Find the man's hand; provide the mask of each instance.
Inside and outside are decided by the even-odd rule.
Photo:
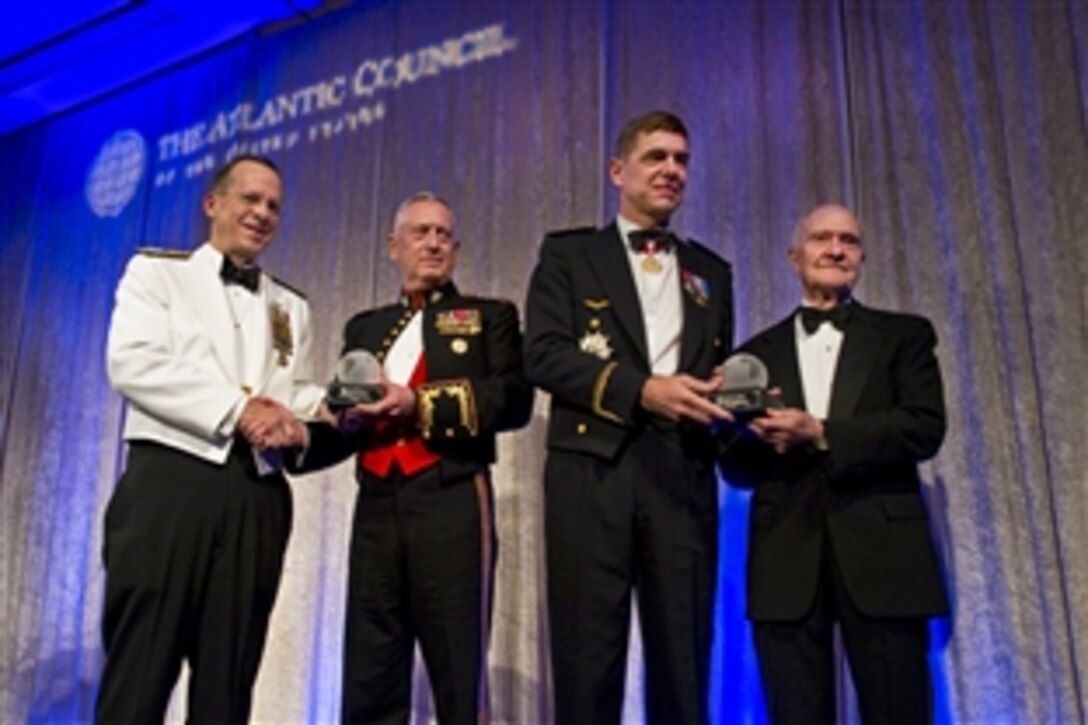
[[[248,400],[239,418],[237,428],[251,445],[260,449],[303,447],[308,443],[308,433],[304,424],[299,421],[290,410],[277,401],[264,397],[255,397]]]
[[[707,425],[719,422],[732,422],[733,418],[729,412],[709,400],[707,396],[720,388],[720,377],[716,374],[708,380],[701,380],[685,374],[670,376],[652,376],[646,380],[641,391],[640,404],[648,411],[661,416],[671,421],[678,421],[685,418]]]
[[[749,427],[756,436],[773,447],[777,453],[783,453],[799,445],[816,444],[824,439],[824,423],[807,412],[796,408],[772,408],[767,410],[766,415],[758,418],[751,422]]]
[[[327,399],[323,399],[320,404],[317,413],[317,419],[334,427],[338,427],[340,422],[339,413],[334,411],[329,407]]]
[[[338,427],[347,432],[351,432],[370,424],[376,420],[415,417],[416,397],[414,392],[410,387],[383,381],[384,391],[382,398],[372,403],[361,403],[337,412]]]

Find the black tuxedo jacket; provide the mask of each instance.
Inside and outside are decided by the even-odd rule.
[[[431,293],[431,301],[422,311],[423,348],[427,369],[427,381],[417,388],[418,428],[428,448],[441,456],[441,475],[447,479],[470,475],[495,461],[495,434],[526,425],[532,412],[533,390],[524,377],[522,367],[522,340],[516,307],[507,301],[461,295],[451,283]],[[403,301],[357,314],[345,326],[343,351],[368,350],[381,361],[413,314]],[[311,450],[307,454],[306,470],[322,468],[368,445],[365,432],[353,439],[341,436],[326,426],[311,426]]]
[[[635,427],[648,421],[639,404],[641,387],[650,374],[642,310],[623,241],[614,223],[602,229],[584,228],[549,234],[541,245],[539,262],[532,276],[526,307],[526,376],[552,396],[548,435],[548,448],[584,452],[612,460]],[[730,266],[714,253],[689,240],[676,245],[684,316],[679,371],[706,379],[730,351],[733,330]],[[713,447],[705,427],[691,426],[684,444]]]
[[[931,324],[922,317],[871,310],[853,301],[835,374],[825,432],[828,450],[798,449],[780,455],[758,440],[741,436],[726,444],[722,459],[723,473],[733,483],[754,486],[750,515],[748,573],[748,615],[754,620],[789,621],[805,615],[816,593],[823,547],[830,547],[852,601],[865,614],[884,617],[925,616],[945,613],[949,607],[917,474],[917,463],[936,455],[946,430],[941,378],[935,354],[936,336]],[[780,387],[787,407],[806,408],[796,349],[794,315],[790,316],[740,347],[762,359],[769,369],[771,387]]]

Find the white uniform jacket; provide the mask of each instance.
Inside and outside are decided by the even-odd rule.
[[[107,346],[107,369],[112,386],[129,403],[124,432],[125,440],[152,440],[219,464],[226,460],[230,450],[235,419],[246,396],[265,396],[281,402],[302,418],[313,414],[325,391],[313,381],[309,306],[304,298],[263,272],[257,294],[268,311],[268,323],[255,332],[257,355],[264,357],[263,374],[249,386],[243,386],[235,352],[237,338],[226,288],[218,275],[223,255],[207,243],[190,253],[145,251],[132,257],[118,286]]]

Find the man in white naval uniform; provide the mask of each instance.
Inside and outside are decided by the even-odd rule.
[[[103,626],[106,663],[98,695],[96,717],[99,722],[161,722],[183,660],[191,667],[187,716],[194,722],[246,722],[291,522],[291,494],[280,469],[280,457],[307,444],[307,431],[300,418],[314,414],[324,390],[312,382],[309,307],[304,297],[253,266],[278,227],[283,184],[276,166],[263,157],[241,156],[220,169],[202,203],[210,225],[209,241],[190,253],[143,251],[131,260],[118,286],[106,358],[111,383],[129,404],[124,436],[129,445],[126,467],[106,511],[103,555],[107,574]]]

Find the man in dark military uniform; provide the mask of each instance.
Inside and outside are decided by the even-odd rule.
[[[381,401],[354,406],[341,415],[341,426],[359,426],[362,444],[357,456],[358,495],[353,526],[344,660],[343,721],[366,723],[405,723],[409,714],[413,653],[417,638],[431,681],[439,722],[476,724],[487,709],[486,658],[496,543],[489,466],[495,459],[495,434],[525,426],[531,414],[533,391],[522,375],[522,343],[517,310],[511,302],[463,296],[451,281],[459,244],[454,235],[454,215],[448,203],[428,192],[408,198],[397,211],[388,251],[403,273],[403,289],[398,303],[358,314],[345,325],[344,352],[368,350],[381,362],[385,394]]]
[[[619,194],[619,218],[603,229],[585,229],[550,235],[543,242],[527,301],[526,372],[530,380],[552,394],[545,483],[547,565],[551,644],[557,723],[618,723],[621,715],[631,590],[637,590],[646,660],[648,722],[706,723],[707,695],[717,548],[717,484],[713,464],[716,449],[709,423],[730,417],[705,397],[719,385],[714,372],[732,346],[731,267],[718,256],[695,242],[678,240],[668,229],[669,218],[682,202],[689,158],[688,133],[679,117],[655,111],[631,120],[621,132],[608,173]]]

